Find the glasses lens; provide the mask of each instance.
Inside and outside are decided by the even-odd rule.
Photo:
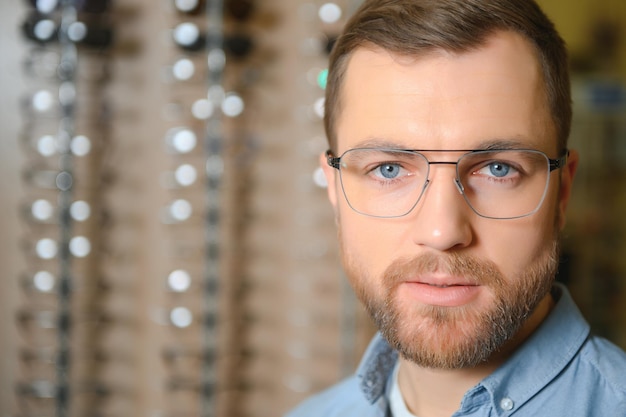
[[[428,177],[429,163],[423,155],[408,151],[380,149],[352,149],[342,155],[340,169],[342,186],[347,202],[357,212],[371,216],[380,217],[396,217],[406,215],[416,205],[422,194]]]
[[[457,164],[458,176],[463,187],[465,199],[476,213],[485,217],[502,219],[522,217],[533,213],[539,208],[546,194],[549,176],[549,161],[546,155],[539,151],[527,150],[507,150],[503,151],[486,151],[474,152],[464,155]]]

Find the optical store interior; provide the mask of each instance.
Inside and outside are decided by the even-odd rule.
[[[341,28],[361,0],[3,0],[0,4],[0,232],[0,417],[278,417],[307,397],[352,373],[375,330],[348,285],[340,264],[335,223],[317,158],[327,147],[323,127],[323,101],[328,53]],[[594,331],[626,349],[626,3],[622,0],[539,0],[569,45],[573,79],[574,118],[570,147],[580,150],[581,160],[563,239],[559,280],[566,283]]]

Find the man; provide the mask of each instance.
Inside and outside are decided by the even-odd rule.
[[[579,155],[566,147],[571,123],[570,90],[565,45],[541,10],[532,0],[367,0],[347,24],[330,57],[325,123],[330,149],[320,160],[328,180],[328,194],[335,211],[345,273],[379,329],[354,376],[305,402],[288,416],[428,417],[453,416],[626,416],[626,354],[605,340],[593,336],[564,287],[553,282],[558,262],[558,236],[563,224]]]

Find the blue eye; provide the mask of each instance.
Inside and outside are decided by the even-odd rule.
[[[504,177],[510,173],[511,167],[508,165],[501,163],[493,163],[489,165],[489,172],[494,176],[499,178]]]
[[[399,165],[391,164],[384,164],[386,165],[381,165],[378,169],[378,170],[383,177],[387,179],[391,179],[395,178],[399,175],[400,171],[400,167]]]

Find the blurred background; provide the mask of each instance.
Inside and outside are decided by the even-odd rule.
[[[304,398],[351,373],[374,330],[346,284],[338,259],[333,216],[326,199],[317,157],[326,147],[321,121],[327,56],[335,35],[361,1],[289,0],[16,0],[0,2],[0,210],[0,417],[196,417],[260,417],[280,415]],[[560,280],[566,282],[595,331],[626,349],[626,3],[621,0],[545,0],[541,2],[570,46],[576,114],[570,143],[582,156],[564,241]]]

